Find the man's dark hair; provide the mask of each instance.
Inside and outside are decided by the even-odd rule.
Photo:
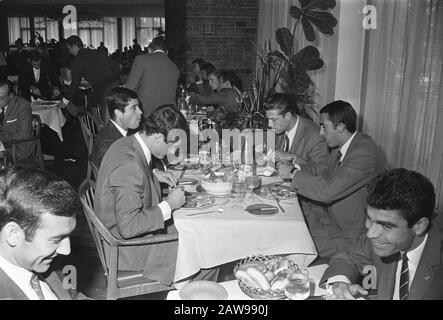
[[[223,82],[229,81],[231,84],[231,85],[236,87],[239,91],[243,91],[243,85],[241,80],[234,71],[230,70],[225,70],[221,72],[219,76],[220,81]]]
[[[111,119],[115,121],[115,110],[119,110],[124,113],[126,107],[129,100],[136,99],[138,98],[136,93],[132,90],[122,87],[116,87],[109,92],[105,99],[106,103],[109,113]]]
[[[291,95],[283,93],[276,93],[272,95],[271,95],[265,102],[266,111],[273,110],[278,110],[280,115],[284,116],[287,112],[290,112],[293,116],[298,115],[299,115],[299,111],[298,106],[295,100]]]
[[[8,222],[15,222],[24,230],[27,241],[31,241],[41,222],[41,216],[46,213],[57,216],[72,217],[81,211],[81,204],[78,196],[74,189],[67,182],[52,174],[38,169],[30,169],[19,166],[15,166],[0,171],[0,231]]]
[[[77,45],[78,48],[82,48],[83,47],[83,43],[80,37],[76,36],[77,35],[72,35],[67,39],[67,43],[71,48],[73,45]]]
[[[160,133],[164,135],[166,141],[169,131],[173,129],[181,129],[187,132],[187,121],[183,115],[175,106],[171,104],[166,104],[168,105],[163,105],[155,109],[150,115],[144,122],[142,131],[147,135],[151,135],[155,134]]]
[[[340,123],[344,124],[348,132],[352,133],[356,132],[357,119],[357,115],[352,105],[347,102],[341,100],[337,100],[323,107],[320,111],[321,115],[323,113],[329,114],[328,115],[329,120],[334,124],[334,128]]]
[[[214,65],[210,63],[206,62],[208,63],[204,63],[200,68],[200,70],[205,72],[208,77],[211,73],[215,72],[216,69]]]
[[[32,50],[31,52],[30,50],[29,57],[28,55],[30,61],[35,62],[40,61],[41,59],[41,54],[36,50]]]
[[[203,59],[199,58],[198,58],[194,60],[193,59],[192,64],[198,64],[200,68],[205,64],[205,61]]]
[[[407,220],[409,229],[421,218],[426,218],[431,219],[435,208],[435,192],[432,183],[424,176],[420,173],[402,168],[398,168],[382,173],[371,181],[368,187],[369,195],[367,201],[367,205],[375,209],[388,210],[395,210]]]
[[[149,49],[154,50],[161,50],[165,51],[166,49],[166,41],[164,37],[160,36],[153,38],[150,44],[149,45]]]
[[[9,81],[6,77],[0,76],[0,88],[6,86],[8,86],[8,93],[12,93],[13,89],[13,85],[11,81]]]

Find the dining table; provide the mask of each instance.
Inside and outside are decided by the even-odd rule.
[[[317,256],[317,252],[300,207],[297,197],[280,201],[280,205],[285,210],[272,215],[258,215],[252,214],[245,210],[250,205],[257,203],[265,203],[277,206],[276,201],[264,198],[256,197],[253,204],[243,199],[236,199],[232,196],[213,196],[215,201],[212,207],[208,209],[180,209],[175,211],[173,215],[175,225],[179,233],[178,249],[174,282],[177,289],[187,282],[185,280],[202,269],[207,269],[255,255],[287,255],[296,263],[301,266],[308,266]],[[177,170],[169,170],[178,178],[199,180],[202,175],[199,170],[187,170],[183,173]],[[283,181],[277,176],[262,177],[262,185],[274,183]],[[186,185],[185,190],[189,192],[195,192],[199,190],[199,183],[191,185]]]
[[[51,129],[56,132],[60,140],[63,142],[62,128],[65,124],[67,120],[60,108],[57,102],[50,104],[49,100],[47,105],[42,104],[37,101],[31,102],[32,113],[39,115],[42,123],[46,125]],[[40,102],[45,102],[44,100]]]

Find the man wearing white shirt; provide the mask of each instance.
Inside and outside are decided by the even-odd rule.
[[[68,255],[70,251],[70,242],[69,237],[76,225],[76,214],[81,211],[81,205],[76,193],[68,183],[53,175],[36,169],[27,169],[20,167],[11,167],[0,173],[0,192],[1,196],[0,207],[0,299],[41,300],[55,300],[81,298],[75,292],[63,287],[63,279],[50,267],[57,255]]]
[[[92,152],[90,158],[95,164],[99,168],[106,152],[113,143],[120,138],[125,137],[129,129],[138,129],[142,115],[139,105],[139,101],[135,92],[129,89],[121,87],[112,89],[105,99],[110,116],[110,120],[98,134],[93,146]]]
[[[384,168],[378,149],[374,142],[369,136],[357,131],[357,114],[351,105],[344,101],[338,100],[327,105],[320,110],[321,120],[321,127],[320,134],[324,136],[327,144],[332,150],[326,161],[314,167],[307,167],[302,165],[291,173],[292,177],[291,188],[295,190],[303,200],[302,208],[320,257],[329,258],[343,250],[346,246],[355,244],[365,231],[364,225],[367,193],[366,186],[370,180],[379,174]]]
[[[376,299],[413,300],[443,300],[443,233],[441,217],[433,218],[435,203],[435,193],[431,182],[425,177],[419,173],[404,169],[395,169],[380,175],[370,183],[369,190],[366,225],[367,232],[359,241],[357,245],[347,249],[333,258],[320,283],[322,286],[327,285],[332,291],[333,297],[341,299],[352,299],[358,295],[367,295],[369,287],[363,288],[357,281],[360,275],[364,275],[364,266],[371,266],[375,267],[367,276],[373,281],[363,281],[363,285],[375,286],[377,291]]]
[[[320,134],[320,127],[312,121],[301,117],[296,103],[289,94],[277,93],[267,99],[265,103],[266,109],[266,116],[269,123],[269,127],[275,130],[276,137],[275,146],[275,159],[282,175],[284,171],[283,167],[287,166],[289,171],[295,168],[293,164],[304,165],[306,170],[311,167],[315,167],[325,161],[328,153],[328,151],[325,139]],[[286,179],[286,176],[281,177]]]
[[[142,128],[136,134],[122,138],[113,143],[106,153],[101,164],[96,185],[95,198],[95,212],[100,219],[113,235],[119,238],[127,239],[143,237],[161,233],[176,233],[177,231],[171,220],[171,213],[186,203],[185,192],[178,188],[171,191],[163,202],[159,182],[164,182],[172,186],[176,186],[176,178],[169,172],[158,171],[153,173],[152,164],[152,154],[162,160],[175,144],[166,140],[169,131],[173,129],[182,129],[186,128],[186,122],[174,106],[163,106],[156,109],[145,121]],[[144,277],[161,282],[167,285],[171,285],[174,277],[177,254],[177,240],[148,246],[120,248],[118,265],[120,270],[131,271],[144,271]]]

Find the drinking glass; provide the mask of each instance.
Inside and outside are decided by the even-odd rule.
[[[199,154],[199,164],[200,170],[203,174],[207,174],[211,166],[211,160],[209,155],[209,151],[200,151]]]
[[[253,190],[260,187],[261,185],[261,177],[257,176],[248,176],[246,177],[245,178],[245,186],[248,190],[248,192],[245,199],[248,201],[255,201],[256,198],[253,192]]]
[[[233,181],[232,190],[232,191],[235,195],[236,201],[234,207],[237,207],[239,204],[244,195],[245,191],[245,182],[240,179],[238,178],[240,177],[235,177]]]
[[[290,272],[287,276],[285,280],[285,294],[289,299],[294,300],[304,300],[308,298],[310,294],[310,289],[309,274],[307,269],[298,269]]]

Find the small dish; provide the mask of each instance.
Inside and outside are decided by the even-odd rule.
[[[228,294],[225,288],[219,284],[214,282],[204,280],[192,281],[179,291],[179,295],[182,300],[226,300],[228,295]]]

